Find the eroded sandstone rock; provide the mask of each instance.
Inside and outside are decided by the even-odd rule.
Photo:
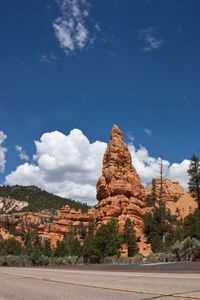
[[[191,213],[193,213],[197,207],[197,203],[194,198],[189,194],[191,193],[186,192],[179,182],[170,180],[168,179],[164,179],[163,181],[163,185],[162,198],[166,205],[166,208],[170,210],[171,214],[176,216],[180,219],[183,219]],[[160,199],[160,192],[161,180],[159,179],[154,179],[153,181],[153,185],[150,185],[145,191],[146,198],[153,193],[153,189],[155,194],[157,202],[156,204],[157,206]]]
[[[132,165],[131,155],[127,145],[124,143],[120,129],[115,125],[113,125],[110,138],[110,142],[104,155],[103,162],[102,174],[97,183],[97,199],[99,202],[96,207],[96,223],[97,227],[108,222],[112,217],[116,217],[118,219],[120,231],[123,231],[126,220],[130,218],[134,226],[140,247],[141,252],[143,252],[143,244],[145,247],[145,251],[150,250],[150,248],[146,243],[145,237],[142,233],[144,225],[144,216],[146,212],[145,197],[144,187],[142,185],[139,177],[136,171]]]

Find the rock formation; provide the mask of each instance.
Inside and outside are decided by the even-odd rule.
[[[185,192],[183,188],[179,182],[170,180],[168,179],[164,179],[163,181],[163,185],[162,198],[166,205],[166,209],[167,208],[170,210],[171,214],[176,216],[181,219],[183,219],[189,214],[194,212],[197,207],[197,203],[193,197],[187,192]],[[161,183],[160,179],[154,179],[153,181],[153,185],[150,185],[145,191],[146,199],[149,195],[153,194],[152,193],[154,189],[155,197],[157,200],[157,205],[160,198],[160,189]]]
[[[55,246],[57,242],[57,240],[61,240],[63,238],[64,234],[70,231],[74,228],[78,228],[81,223],[87,228],[88,225],[91,219],[94,219],[95,213],[95,209],[91,209],[87,212],[89,213],[84,213],[80,210],[76,210],[66,205],[60,211],[59,210],[57,215],[53,217],[53,220],[51,224],[44,224],[39,226],[38,228],[38,232],[41,237],[48,237],[51,241],[51,245]],[[78,231],[76,235],[79,235]]]
[[[149,251],[149,247],[146,243],[142,232],[144,225],[143,219],[146,212],[145,199],[145,192],[138,175],[132,165],[131,155],[127,146],[123,140],[121,131],[115,124],[111,130],[110,142],[104,155],[103,162],[102,176],[99,179],[97,183],[97,199],[99,202],[96,207],[96,223],[97,227],[104,223],[106,223],[113,217],[118,218],[120,231],[124,231],[124,224],[129,217],[134,225],[139,244],[141,252]]]
[[[18,200],[5,197],[0,197],[0,212],[3,213],[8,213],[13,210],[18,211],[22,210],[24,207],[28,206],[28,203],[25,201],[18,201]]]
[[[89,209],[88,213],[84,213],[80,210],[76,210],[66,205],[61,210],[57,211],[54,215],[49,211],[40,212],[40,213],[23,212],[8,214],[4,214],[0,215],[0,233],[4,234],[5,237],[10,238],[9,232],[9,228],[15,227],[16,230],[20,232],[27,232],[32,229],[37,229],[38,235],[42,238],[48,238],[51,242],[51,246],[55,247],[58,240],[62,240],[65,233],[69,232],[73,228],[78,227],[82,222],[86,227],[91,219],[95,219],[94,218],[95,209]]]

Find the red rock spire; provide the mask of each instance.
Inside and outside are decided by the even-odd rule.
[[[115,125],[113,125],[110,137],[110,141],[105,152],[103,160],[102,176],[99,179],[97,183],[97,198],[99,202],[96,208],[96,223],[97,227],[114,217],[118,219],[120,231],[123,231],[126,220],[130,218],[134,226],[139,241],[139,246],[142,253],[144,253],[144,248],[149,246],[145,242],[143,233],[144,221],[143,222],[146,211],[144,192],[144,188],[136,171],[132,165],[131,155],[127,145],[124,143],[121,130]]]

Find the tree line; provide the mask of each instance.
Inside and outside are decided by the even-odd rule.
[[[137,241],[132,223],[130,219],[126,220],[124,233],[120,233],[117,219],[113,218],[106,224],[104,224],[94,233],[94,225],[91,220],[87,229],[82,222],[75,230],[73,228],[70,232],[66,233],[63,239],[58,241],[55,249],[52,250],[49,239],[42,239],[37,235],[37,231],[33,231],[22,235],[23,240],[23,244],[13,238],[8,240],[4,240],[0,238],[0,256],[11,255],[25,255],[29,257],[33,265],[38,265],[41,261],[41,257],[62,257],[73,256],[77,258],[82,257],[84,263],[100,263],[104,257],[120,256],[121,245],[126,243],[128,250],[128,256],[133,256],[138,253]],[[81,238],[77,238],[77,231],[80,237]]]

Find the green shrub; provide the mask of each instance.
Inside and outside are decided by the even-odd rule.
[[[200,260],[200,241],[195,238],[192,238],[188,237],[181,242],[179,242],[177,241],[172,247],[172,253],[176,256],[176,260],[181,261],[195,261]]]
[[[24,267],[31,266],[32,264],[31,258],[29,256],[23,255],[18,256],[12,255],[9,255],[5,256],[0,256],[0,266],[7,266]]]

